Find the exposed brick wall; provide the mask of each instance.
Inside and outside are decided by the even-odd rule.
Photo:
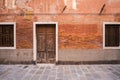
[[[59,25],[59,46],[60,50],[62,48],[77,49],[79,48],[82,49],[86,49],[101,48],[102,46],[102,35],[98,33],[97,32],[98,28],[97,30],[97,25],[95,24],[71,24],[73,25],[69,24],[62,24],[64,25]]]
[[[70,15],[68,16],[63,15],[63,18],[62,15],[54,16],[50,16],[47,20],[44,14],[43,16],[39,17],[43,19],[37,20],[33,15],[32,19],[28,20],[25,16],[1,16],[1,22],[12,22],[10,21],[16,22],[17,26],[16,25],[17,31],[16,29],[17,37],[16,35],[17,41],[17,48],[20,49],[29,49],[33,48],[33,22],[38,21],[43,21],[48,20],[53,21],[57,21],[59,25],[59,48],[61,49],[66,48],[64,49],[68,48],[79,49],[77,48],[87,49],[91,49],[102,48],[102,30],[103,22],[112,22],[119,21],[119,15],[115,16],[84,16],[78,15],[79,19],[72,18],[74,17]],[[54,17],[58,17],[59,18],[54,18]],[[66,18],[67,17],[69,18]]]
[[[33,48],[33,22],[43,22],[41,21],[48,22],[46,21],[53,22],[58,22],[59,26],[59,48],[62,49],[66,48],[75,49],[95,49],[102,48],[102,30],[103,22],[120,22],[120,4],[119,6],[120,0],[76,0],[77,2],[77,8],[76,10],[72,9],[72,1],[67,2],[67,7],[63,14],[61,13],[65,5],[63,0],[27,0],[29,1],[21,0],[17,0],[15,6],[15,8],[11,9],[10,10],[7,6],[4,8],[3,9],[1,5],[0,7],[0,22],[16,22],[17,24],[16,36],[17,40],[17,48],[20,49],[29,49]],[[103,14],[106,14],[104,15],[98,15],[104,3],[105,4],[106,4],[104,11],[103,9]],[[52,13],[60,13],[62,14],[56,15],[49,15]],[[73,13],[83,13],[81,14],[71,14]],[[22,15],[14,15],[15,14],[21,14],[22,12]],[[2,4],[2,0],[0,2],[0,4]],[[2,15],[1,14],[5,14],[4,16]],[[12,15],[8,15],[11,14],[13,14]]]
[[[20,49],[29,49],[33,48],[33,21],[30,21],[23,18],[25,17],[19,17],[21,18],[17,18],[16,22],[17,20],[17,27],[16,34],[17,32],[16,36],[17,35],[16,39],[17,37],[16,41],[17,39],[16,43],[17,41],[17,48]]]

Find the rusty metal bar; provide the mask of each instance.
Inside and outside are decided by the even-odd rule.
[[[104,4],[101,9],[99,13],[99,15],[101,15],[106,5]]]
[[[62,9],[62,14],[64,12],[67,7],[68,6],[64,6],[63,11]]]

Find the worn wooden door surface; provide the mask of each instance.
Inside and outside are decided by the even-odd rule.
[[[56,37],[55,32],[55,24],[41,24],[39,25],[39,24],[35,26],[37,26],[36,31],[37,29],[36,33],[37,31],[37,62],[40,63],[54,63],[55,61],[56,55],[55,51],[56,53],[55,49],[56,45],[55,47],[56,43],[56,42],[55,38],[56,40],[55,35]]]

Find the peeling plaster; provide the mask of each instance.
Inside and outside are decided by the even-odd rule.
[[[72,4],[72,8],[75,9],[76,9],[76,0],[73,0]]]
[[[50,7],[50,12],[53,13],[57,13],[56,7],[53,3]]]
[[[67,0],[64,0],[64,4],[67,5]]]
[[[5,5],[7,8],[7,0],[5,0]]]
[[[29,6],[25,5],[31,1],[32,0],[16,0],[16,4],[20,9],[24,9],[28,11],[33,11],[33,8]]]
[[[108,0],[109,5],[110,4],[116,2],[120,2],[120,0]]]
[[[5,7],[9,9],[15,9],[16,8],[15,1],[16,0],[5,0]]]

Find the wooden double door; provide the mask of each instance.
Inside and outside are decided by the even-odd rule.
[[[36,32],[37,36],[37,63],[55,63],[56,59],[56,28],[55,30],[56,27],[55,26],[57,25],[53,24],[37,24],[36,26],[36,30],[37,34]]]

